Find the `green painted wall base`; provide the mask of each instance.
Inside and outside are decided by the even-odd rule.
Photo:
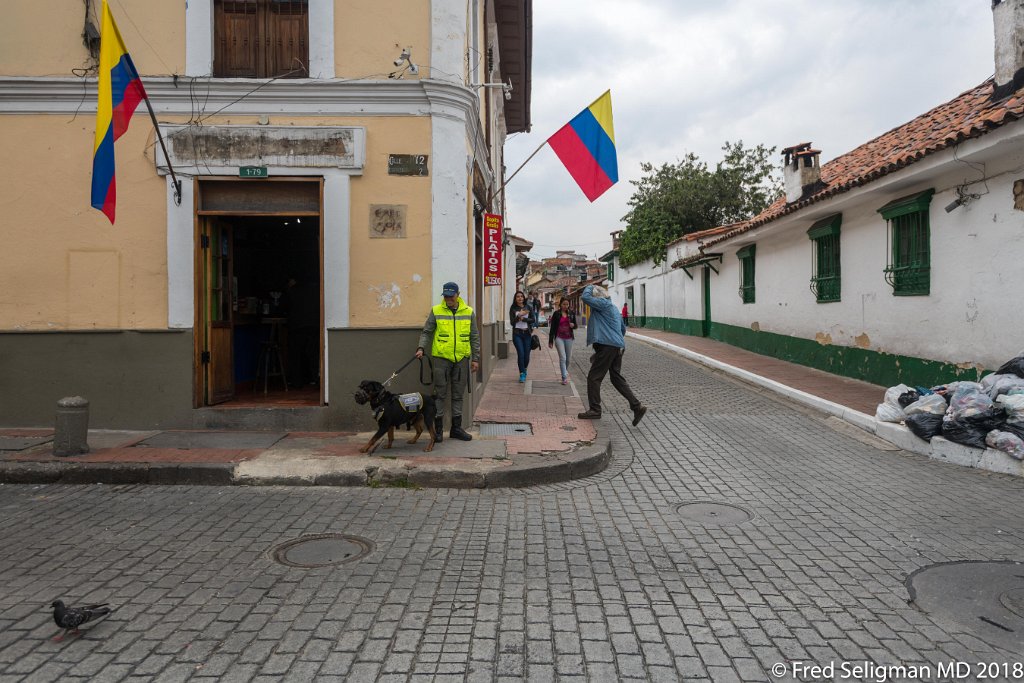
[[[902,383],[912,386],[935,386],[961,380],[978,381],[987,370],[972,367],[963,368],[951,363],[843,346],[821,344],[814,340],[748,329],[712,321],[709,338],[757,353],[856,379],[884,386],[891,386]],[[647,316],[644,327],[700,337],[702,321],[696,320]]]

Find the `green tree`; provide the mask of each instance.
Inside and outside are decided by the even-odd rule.
[[[766,208],[781,192],[781,181],[771,158],[776,149],[760,145],[747,149],[741,140],[734,144],[727,141],[723,146],[724,158],[712,169],[691,152],[676,164],[665,164],[657,168],[648,162],[641,165],[644,176],[639,180],[629,181],[637,188],[629,201],[630,211],[623,217],[626,227],[620,237],[620,263],[626,267],[650,258],[658,265],[665,259],[665,245],[683,235],[750,218]]]

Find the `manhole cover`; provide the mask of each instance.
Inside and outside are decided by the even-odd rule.
[[[561,382],[551,381],[537,381],[531,381],[528,393],[535,395],[573,396],[573,388],[569,385],[562,385]]]
[[[321,534],[319,535],[304,536],[277,546],[273,552],[274,559],[279,563],[295,567],[314,568],[350,562],[360,558],[372,551],[373,545],[370,541],[356,536],[336,534]]]
[[[1024,619],[1024,588],[1005,592],[1000,598],[1001,603],[1009,610],[1018,616]]]
[[[1024,649],[1024,562],[957,562],[932,565],[913,573],[907,580],[907,587],[912,601],[925,612],[938,619],[955,623],[967,629],[983,641],[1018,652]]]
[[[480,436],[523,436],[532,435],[532,426],[528,423],[480,423]]]
[[[677,506],[677,512],[686,520],[704,525],[714,526],[739,524],[752,519],[752,514],[740,507],[730,504],[711,502],[689,502]]]

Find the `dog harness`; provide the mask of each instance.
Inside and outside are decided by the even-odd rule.
[[[410,418],[423,409],[423,397],[421,393],[409,393],[395,396],[404,411],[408,414]],[[381,406],[375,412],[374,417],[379,420],[384,410],[385,406]]]

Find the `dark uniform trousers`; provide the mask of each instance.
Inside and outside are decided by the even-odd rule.
[[[445,401],[447,397],[449,387],[451,387],[451,397],[452,417],[461,418],[463,413],[463,396],[470,374],[470,358],[465,358],[456,363],[433,355],[432,359],[433,369],[433,382],[436,393],[436,419],[443,419],[445,412]]]

